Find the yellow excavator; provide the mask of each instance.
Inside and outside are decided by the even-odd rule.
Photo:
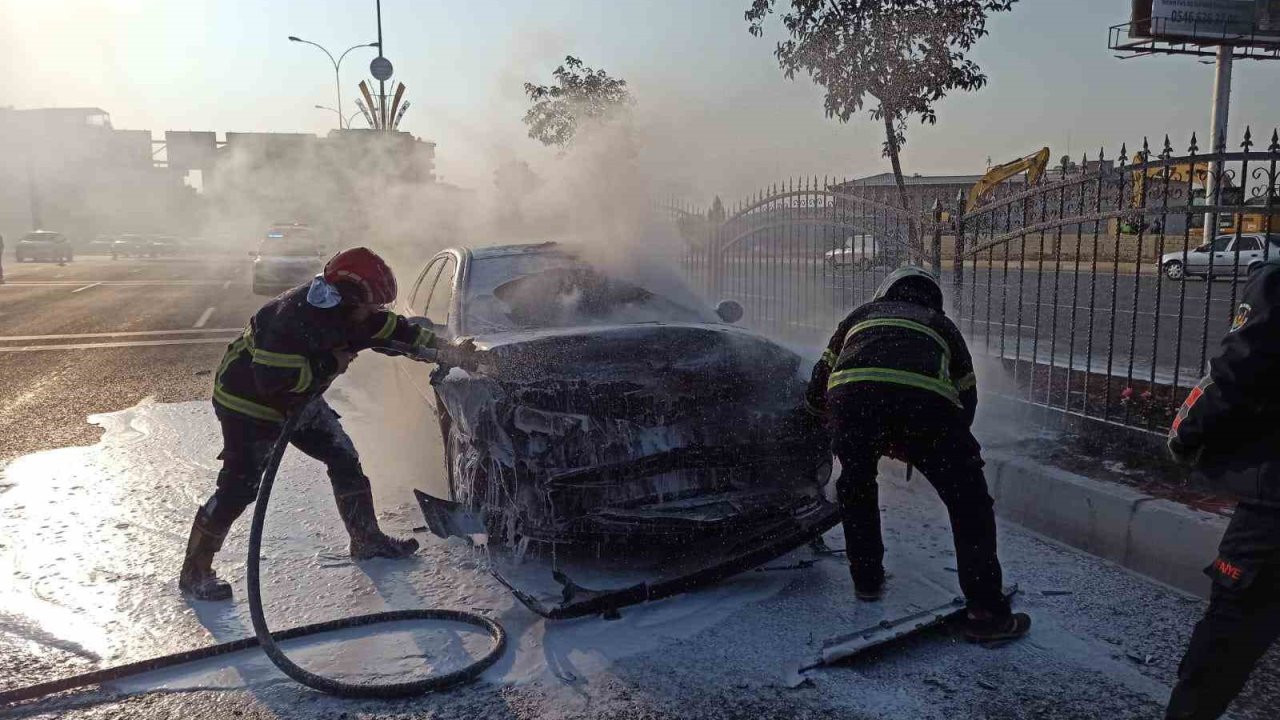
[[[991,191],[1002,182],[1024,171],[1027,173],[1027,187],[1034,186],[1040,181],[1044,174],[1050,158],[1050,148],[1044,147],[1035,153],[1019,159],[993,167],[976,182],[968,194],[965,211],[970,212],[977,208]]]

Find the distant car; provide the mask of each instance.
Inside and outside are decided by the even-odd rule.
[[[111,254],[115,238],[111,236],[104,235],[100,235],[86,244],[81,252],[88,254],[103,255],[107,255]]]
[[[1163,254],[1161,258],[1161,269],[1167,277],[1173,280],[1181,280],[1188,276],[1203,276],[1208,278],[1247,274],[1252,268],[1270,258],[1277,257],[1280,252],[1280,234],[1244,233],[1238,238],[1233,234],[1218,235],[1212,242],[1184,252],[1180,251]]]
[[[122,234],[112,243],[111,254],[112,259],[119,257],[136,257],[149,256],[154,257],[153,243],[148,237],[136,234]]]
[[[252,271],[252,293],[260,295],[272,296],[308,281],[321,270],[328,248],[307,225],[277,225],[269,229],[258,250],[253,254],[255,258]]]
[[[868,269],[874,266],[888,264],[886,249],[872,234],[848,235],[841,246],[824,253],[824,262],[833,269]]]
[[[71,244],[65,236],[60,233],[49,231],[39,230],[28,233],[19,240],[14,251],[15,258],[17,262],[41,260],[52,262],[71,262],[74,254]]]
[[[170,256],[178,254],[182,251],[182,243],[177,237],[168,235],[156,235],[151,238],[151,256]]]

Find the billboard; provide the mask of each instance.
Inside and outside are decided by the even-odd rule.
[[[168,165],[171,169],[186,171],[194,169],[205,170],[212,168],[216,157],[216,138],[214,132],[165,131],[165,140]]]
[[[1280,44],[1280,0],[1132,0],[1132,20],[1129,36],[1185,42],[1200,42],[1211,45],[1221,44],[1275,46]]]

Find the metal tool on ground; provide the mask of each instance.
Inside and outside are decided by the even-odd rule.
[[[394,698],[418,695],[475,680],[504,653],[506,641],[505,631],[495,620],[467,611],[440,609],[395,610],[337,619],[273,632],[267,627],[261,595],[260,550],[270,496],[279,467],[291,435],[308,402],[301,406],[287,418],[265,467],[254,510],[249,540],[247,580],[250,614],[256,635],[195,650],[168,655],[0,692],[0,705],[22,702],[77,688],[100,684],[150,672],[220,656],[259,646],[280,670],[301,684],[336,696],[358,698]],[[384,684],[351,683],[324,677],[306,670],[288,658],[277,644],[288,640],[342,629],[409,620],[441,620],[465,623],[480,628],[492,637],[492,646],[487,653],[463,668],[444,674],[412,681]],[[442,362],[479,367],[478,359],[473,352],[450,348],[437,350],[394,344],[386,351],[426,362]],[[312,400],[323,394],[327,387],[321,387],[310,396]]]
[[[883,620],[873,626],[850,633],[833,637],[823,642],[818,657],[798,668],[800,673],[848,660],[869,651],[962,619],[967,612],[964,598],[956,597],[948,602],[894,619]],[[1011,599],[1018,591],[1017,584],[1004,588],[1004,596]]]

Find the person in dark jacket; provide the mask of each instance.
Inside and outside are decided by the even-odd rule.
[[[1194,629],[1167,708],[1166,718],[1194,720],[1219,718],[1244,685],[1256,663],[1280,635],[1280,384],[1280,259],[1273,259],[1250,273],[1232,323],[1210,365],[1209,373],[1193,388],[1179,410],[1169,432],[1168,444],[1173,458],[1193,467],[1192,472],[1238,497],[1238,505],[1219,546],[1218,556],[1205,571],[1212,581],[1210,602],[1205,615]]]
[[[377,349],[390,341],[423,347],[435,347],[435,335],[382,308],[396,298],[395,276],[383,260],[365,247],[339,251],[310,284],[294,288],[269,301],[253,316],[243,334],[229,345],[214,378],[213,403],[223,436],[222,465],[215,492],[197,512],[190,533],[179,583],[181,590],[198,600],[230,599],[232,588],[212,571],[212,558],[220,549],[231,525],[256,497],[266,459],[279,436],[286,414],[304,412],[289,442],[298,449],[326,465],[340,515],[350,537],[350,553],[354,558],[405,557],[417,551],[417,540],[390,538],[378,528],[369,479],[363,473],[357,452],[340,423],[338,414],[319,396],[362,349]]]
[[[931,274],[917,267],[902,267],[886,277],[871,301],[855,309],[837,328],[812,375],[806,397],[811,412],[825,417],[843,471],[837,481],[838,501],[842,509],[847,556],[857,598],[874,601],[882,595],[885,578],[876,475],[879,457],[888,455],[919,469],[936,489],[950,514],[960,583],[967,601],[966,635],[973,641],[1009,640],[1027,633],[1031,619],[1024,613],[1013,614],[1002,588],[1002,570],[997,557],[993,502],[987,490],[979,444],[970,431],[977,407],[976,383],[970,353],[956,326],[944,315],[942,291]]]

